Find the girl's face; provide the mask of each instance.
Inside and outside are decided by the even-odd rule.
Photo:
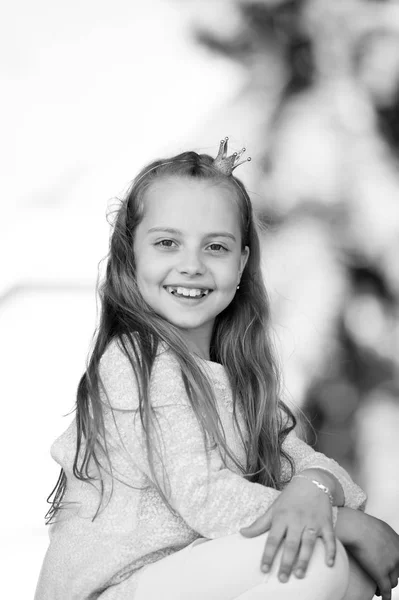
[[[144,299],[157,313],[179,328],[185,337],[189,348],[204,358],[209,360],[209,348],[215,317],[230,304],[235,295],[237,286],[249,255],[249,247],[241,253],[241,237],[239,221],[239,210],[231,188],[211,181],[173,176],[155,181],[145,193],[145,216],[136,230],[134,245],[137,274],[137,284]],[[204,297],[182,297],[182,292],[209,291]]]

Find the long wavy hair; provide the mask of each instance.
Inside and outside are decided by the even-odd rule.
[[[281,490],[286,482],[282,478],[282,458],[287,460],[293,475],[293,459],[282,450],[283,441],[296,424],[296,418],[282,399],[280,373],[272,342],[270,305],[261,270],[260,221],[253,212],[249,196],[242,182],[232,175],[226,176],[215,169],[211,155],[186,152],[174,157],[156,161],[144,167],[133,182],[117,210],[111,234],[105,277],[97,286],[101,307],[100,319],[93,338],[93,348],[78,386],[76,404],[77,441],[73,467],[74,477],[92,484],[94,478],[88,474],[89,461],[94,461],[100,474],[101,496],[95,519],[103,499],[104,486],[98,457],[100,452],[106,456],[112,474],[112,465],[108,455],[100,390],[101,379],[99,371],[100,360],[111,341],[116,339],[127,356],[139,387],[139,412],[145,436],[149,462],[156,488],[171,511],[175,514],[155,475],[153,461],[152,432],[154,428],[149,392],[151,371],[161,340],[169,346],[178,362],[189,401],[202,429],[205,443],[208,438],[233,460],[247,480]],[[145,208],[145,192],[158,178],[172,176],[209,180],[231,187],[232,202],[236,201],[239,209],[242,250],[248,245],[250,253],[241,277],[240,286],[230,304],[215,318],[210,347],[210,359],[224,366],[230,382],[233,395],[233,414],[243,440],[236,416],[236,406],[239,401],[248,435],[246,444],[246,465],[240,465],[227,447],[216,407],[216,400],[212,386],[196,360],[190,353],[179,329],[159,315],[145,302],[137,286],[133,244],[137,227],[143,219]],[[62,506],[67,484],[66,472],[62,468],[57,484],[47,499],[51,506],[46,515],[48,525]]]

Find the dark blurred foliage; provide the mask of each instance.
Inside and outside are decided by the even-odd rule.
[[[358,465],[355,425],[356,412],[372,391],[388,386],[392,395],[398,400],[398,358],[388,348],[395,348],[395,336],[399,335],[398,316],[398,264],[390,263],[382,269],[381,250],[367,248],[366,235],[361,242],[351,240],[350,231],[345,239],[345,224],[336,219],[337,205],[349,206],[350,191],[343,193],[334,206],[327,205],[317,198],[298,194],[295,204],[285,211],[278,213],[272,203],[265,203],[260,209],[262,220],[273,225],[273,231],[279,231],[291,220],[310,212],[331,228],[331,238],[342,244],[336,256],[345,275],[348,292],[337,313],[331,316],[336,347],[333,360],[326,359],[321,370],[309,380],[303,407],[316,433],[314,444],[317,449],[334,458],[353,473]],[[219,35],[217,30],[204,27],[194,32],[198,42],[246,66],[250,84],[251,69],[261,54],[279,56],[284,67],[284,81],[271,127],[275,135],[284,121],[287,107],[295,107],[306,95],[310,97],[321,81],[333,80],[341,67],[339,51],[347,62],[343,69],[356,87],[362,76],[361,69],[379,37],[383,40],[386,32],[394,39],[399,33],[399,27],[389,32],[389,18],[381,25],[378,20],[378,7],[384,10],[389,2],[348,2],[341,15],[334,13],[334,3],[299,0],[264,2],[235,2],[241,16],[241,29],[232,36]],[[392,83],[392,89],[383,96],[369,92],[368,101],[375,120],[375,134],[386,147],[387,164],[399,164],[399,86]],[[272,145],[268,144],[263,163],[265,176],[275,168],[276,157]],[[372,322],[373,314],[381,320],[381,333],[367,333],[376,329]],[[329,34],[336,45],[329,46]],[[323,30],[328,34],[323,46]],[[369,24],[362,30],[362,21]],[[377,205],[380,199],[377,195],[374,200]],[[280,160],[284,163],[284,151]]]
[[[243,28],[240,35],[231,39],[221,39],[205,29],[197,29],[194,34],[198,42],[205,45],[210,49],[230,57],[241,62],[246,62],[259,48],[263,48],[266,52],[272,47],[277,47],[284,56],[290,69],[286,87],[286,94],[298,92],[308,88],[314,80],[314,65],[312,55],[312,41],[301,25],[301,11],[304,4],[303,0],[290,0],[273,6],[260,2],[245,3],[240,6],[243,22]]]
[[[396,91],[391,103],[386,106],[376,106],[376,110],[378,118],[378,122],[380,133],[385,140],[389,143],[393,151],[399,156],[399,88],[397,86]]]
[[[374,390],[389,386],[394,395],[398,395],[399,391],[394,383],[395,375],[392,361],[377,354],[373,350],[362,345],[357,341],[341,314],[337,324],[337,334],[339,342],[338,358],[318,379],[313,381],[308,391],[304,411],[318,435],[312,440],[316,448],[328,455],[333,457],[343,466],[350,470],[356,470],[360,458],[357,454],[353,428],[353,418],[360,403]],[[351,266],[348,271],[354,297],[366,292],[376,298],[393,314],[395,309],[396,300],[378,272],[369,267]]]

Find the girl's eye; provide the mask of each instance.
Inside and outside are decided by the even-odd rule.
[[[216,243],[212,243],[214,244],[211,244],[211,246],[217,246],[221,248],[222,250],[227,252],[228,251],[225,247],[220,244]]]
[[[172,244],[174,243],[176,243],[169,239],[166,239],[162,240],[158,241],[160,242],[155,243],[155,246],[159,246],[165,248],[171,248],[172,246],[168,244],[169,245],[164,245],[164,242],[168,242]],[[222,245],[217,243],[212,243],[214,244],[210,244],[210,246],[216,246],[222,249],[222,251],[227,252],[228,252],[228,249],[223,246]],[[221,250],[216,250],[217,253],[221,252]]]
[[[171,246],[167,245],[169,246],[165,246],[161,243],[166,242],[170,242],[175,243],[171,240],[169,240],[165,239],[167,240],[162,240],[156,243],[155,245],[160,245],[161,247],[165,247],[170,248]]]

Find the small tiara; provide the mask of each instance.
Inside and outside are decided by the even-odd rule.
[[[227,176],[230,176],[235,168],[244,163],[251,160],[251,157],[238,162],[243,153],[247,150],[244,146],[240,152],[234,152],[231,156],[227,157],[227,143],[229,138],[227,137],[223,140],[221,140],[218,154],[214,160],[213,158],[213,166],[220,172]],[[165,165],[172,164],[176,161],[173,160],[168,160],[155,165],[145,172],[136,180],[136,184],[149,174],[148,173]],[[180,163],[192,162],[187,159],[179,160]]]
[[[240,152],[234,152],[231,156],[227,156],[227,152],[228,136],[223,140],[221,140],[218,154],[214,160],[213,164],[217,170],[228,176],[231,175],[235,168],[244,163],[251,160],[251,156],[239,162],[238,162],[242,155],[246,150],[245,146]]]

